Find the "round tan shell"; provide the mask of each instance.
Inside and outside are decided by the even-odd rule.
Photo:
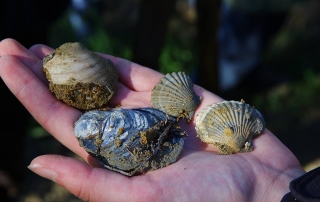
[[[222,101],[222,102],[210,105],[200,111],[195,118],[197,136],[204,142],[217,146],[219,150],[219,154],[231,154],[241,152],[253,151],[252,139],[262,133],[265,128],[265,122],[263,117],[259,111],[242,101]]]
[[[76,108],[87,110],[97,108],[102,106],[110,100],[114,93],[118,78],[116,68],[112,62],[87,49],[79,41],[74,43],[66,43],[57,48],[54,52],[46,56],[43,60],[44,70],[49,83],[49,88],[55,95],[59,99]]]
[[[151,96],[151,103],[152,107],[160,110],[172,116],[180,118],[181,117],[186,118],[189,122],[194,114],[194,112],[200,103],[201,99],[193,90],[193,83],[189,77],[183,72],[174,72],[169,74],[167,74],[156,84],[152,91]]]

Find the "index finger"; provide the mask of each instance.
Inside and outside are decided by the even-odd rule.
[[[17,56],[20,55],[31,56],[27,49],[22,49],[18,43],[11,43],[15,56],[7,54],[2,55],[0,58],[0,75],[3,80],[11,91],[27,109],[30,113],[44,128],[64,145],[82,157],[87,159],[88,155],[80,146],[73,134],[73,124],[78,119],[81,114],[81,112],[57,100],[52,94],[44,83],[30,70],[26,64],[26,61],[22,61]],[[24,57],[27,61],[36,60],[35,56],[28,58]],[[1,48],[5,47],[0,44]]]
[[[13,39],[9,38],[5,39],[0,42],[0,56],[7,56],[5,55],[13,56],[17,58],[35,74],[43,83],[47,83],[45,76],[43,71],[38,71],[39,68],[42,68],[42,60],[41,60],[35,55],[23,46],[17,41]]]
[[[99,53],[99,55],[112,61],[116,67],[118,72],[120,82],[132,90],[139,92],[142,91],[150,91],[163,75],[160,73],[151,69],[129,61],[124,59],[113,56],[107,54],[103,54]],[[34,53],[38,58],[42,59],[48,54],[55,50],[43,44],[36,44],[30,48],[30,51]]]
[[[155,85],[160,79],[160,78],[164,76],[161,73],[146,67],[140,65],[130,61],[120,58],[105,54],[99,54],[102,56],[109,59],[114,63],[118,70],[119,76],[119,81],[125,85],[132,90],[137,91],[151,91]]]

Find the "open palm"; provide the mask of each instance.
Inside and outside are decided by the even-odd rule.
[[[279,201],[284,194],[288,192],[289,182],[304,173],[295,156],[267,129],[253,141],[254,148],[252,152],[229,155],[218,155],[216,147],[203,143],[196,137],[193,118],[190,123],[181,122],[182,128],[188,132],[183,151],[177,162],[164,168],[148,172],[143,175],[129,177],[100,167],[98,163],[81,148],[73,133],[73,123],[82,115],[80,111],[57,100],[49,90],[48,83],[42,70],[42,58],[54,50],[44,45],[35,45],[28,50],[13,39],[7,39],[0,42],[0,76],[12,92],[28,110],[35,119],[51,134],[59,141],[89,163],[72,158],[55,155],[46,155],[35,158],[28,167],[36,173],[46,178],[53,180],[80,198],[87,201]],[[104,57],[111,59],[118,69],[119,77],[117,92],[110,102],[112,106],[120,105],[124,107],[150,107],[151,90],[163,75],[155,71],[126,60],[107,55],[100,54]],[[195,114],[208,105],[223,100],[207,90],[195,85],[194,90],[203,99]]]

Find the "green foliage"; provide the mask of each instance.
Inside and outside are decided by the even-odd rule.
[[[192,46],[192,44],[181,44],[178,39],[174,39],[174,37],[172,36],[167,37],[167,38],[160,56],[159,62],[160,68],[160,72],[165,73],[183,71],[187,73],[189,73],[196,64],[196,57],[197,57],[194,51],[192,50],[196,50]]]
[[[76,40],[76,35],[70,23],[68,16],[68,12],[66,12],[62,14],[60,18],[53,23],[50,27],[49,34],[49,43],[48,45],[54,48],[56,48],[63,44],[63,43],[70,42],[75,42]]]
[[[51,27],[50,34],[50,41],[49,45],[55,49],[64,43],[78,41],[82,43],[89,49],[96,52],[104,53],[130,60],[133,54],[132,49],[132,42],[125,32],[108,32],[107,29],[98,13],[93,10],[89,10],[85,15],[87,20],[93,23],[91,33],[87,38],[82,41],[79,41],[69,19],[69,10],[62,14],[60,18],[56,20]],[[195,44],[193,41],[183,42],[177,37],[170,35],[166,39],[161,52],[159,60],[160,72],[165,73],[177,71],[191,72],[196,64],[197,55],[195,51]]]
[[[132,51],[129,45],[115,37],[111,35],[102,27],[98,27],[95,33],[87,38],[86,42],[84,43],[88,49],[89,49],[96,52],[104,53],[123,58],[127,59],[131,59],[132,57]]]
[[[108,54],[127,59],[131,59],[132,55],[132,51],[130,45],[127,41],[123,40],[117,36],[113,35],[108,32],[104,26],[102,21],[99,17],[95,11],[89,11],[87,15],[88,20],[93,23],[91,33],[83,40],[79,40],[70,22],[69,17],[69,10],[63,14],[61,16],[58,20],[52,24],[50,31],[50,35],[49,46],[56,48],[63,44],[67,42],[73,42],[78,41],[82,43],[89,49],[96,52],[99,52]]]
[[[30,117],[29,120],[28,129],[27,133],[31,138],[35,139],[39,139],[45,137],[49,137],[50,135],[36,120],[32,117]]]
[[[320,97],[320,73],[315,73],[312,69],[307,69],[303,74],[303,78],[304,79],[289,83],[286,83],[271,90],[266,94],[260,94],[255,96],[254,103],[258,108],[268,110],[269,113],[277,113],[279,114],[284,113],[288,113],[294,116],[302,117],[308,114],[304,112],[314,109],[312,108],[320,107],[319,101]]]

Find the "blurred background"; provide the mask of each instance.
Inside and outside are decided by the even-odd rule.
[[[264,115],[267,126],[296,156],[307,171],[320,165],[320,101],[320,2],[316,0],[262,0],[252,1],[223,0],[217,1],[205,0],[76,0],[47,2],[38,0],[2,0],[0,4],[1,25],[0,30],[0,40],[13,37],[27,48],[35,44],[42,43],[55,48],[66,42],[81,41],[88,49],[124,58],[164,73],[176,71],[184,71],[192,78],[193,82],[228,100],[244,100],[255,107]],[[27,169],[31,159],[43,154],[58,154],[74,156],[70,151],[54,139],[35,121],[1,81],[0,86],[0,95],[2,99],[0,109],[5,119],[1,123],[1,148],[2,158],[0,162],[0,201],[45,202],[58,201],[65,202],[81,201],[56,184],[37,176]]]

